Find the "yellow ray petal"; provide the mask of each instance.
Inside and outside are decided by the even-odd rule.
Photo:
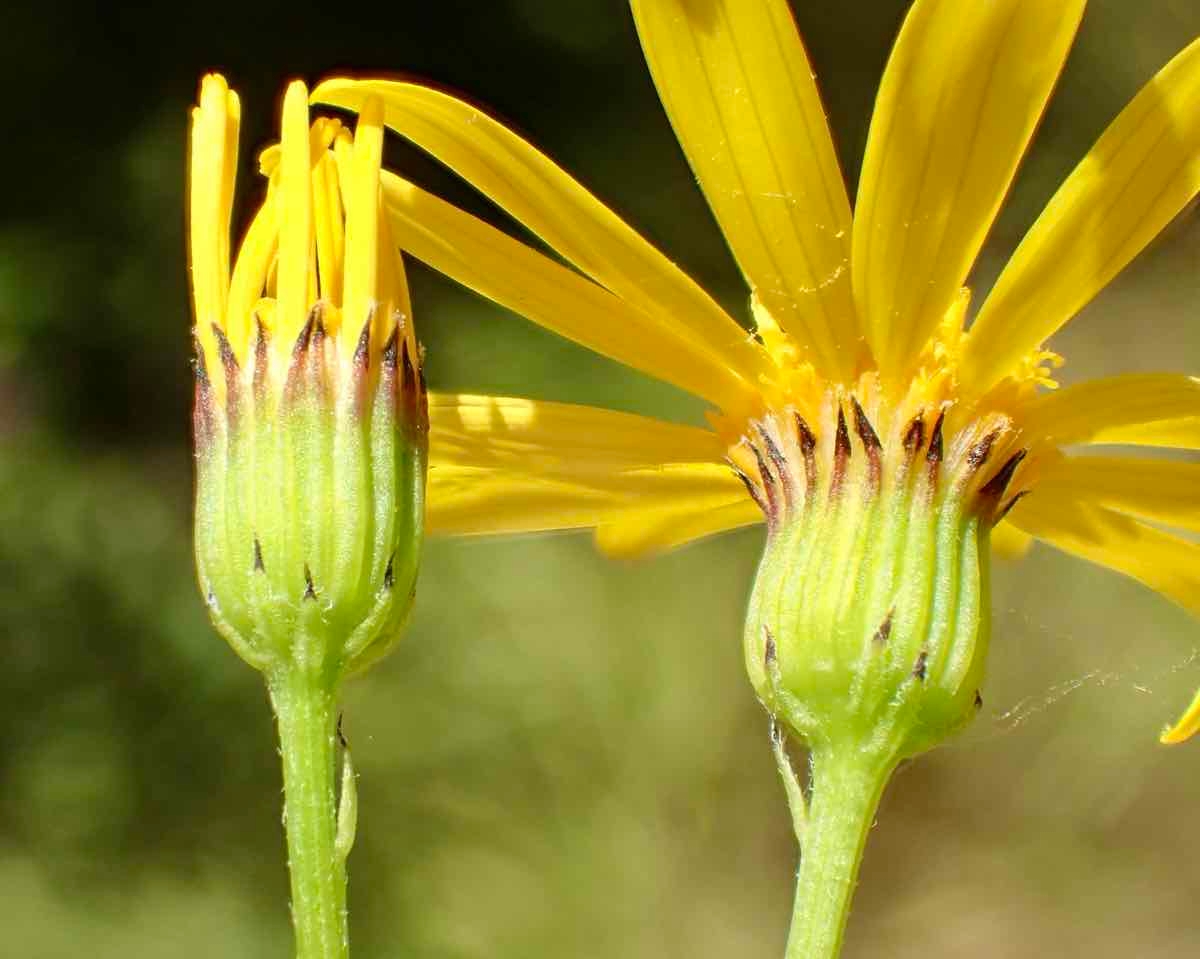
[[[429,396],[431,462],[498,469],[524,474],[595,483],[629,470],[651,468],[671,463],[706,464],[724,475],[732,488],[738,481],[722,462],[725,451],[717,436],[708,430],[674,424],[637,415],[584,406],[505,397],[434,393]]]
[[[963,380],[982,390],[1001,379],[1021,358],[1040,345],[1074,315],[1154,238],[1200,190],[1200,40],[1196,40],[1159,72],[1116,119],[1052,199],[1003,272],[975,322],[964,359]]]
[[[311,155],[308,116],[307,91],[302,81],[293,81],[288,87],[284,97],[278,174],[279,182],[276,200],[279,223],[276,336],[272,343],[286,356],[306,321],[310,303],[310,260],[312,252],[312,204],[310,170]]]
[[[1010,521],[1018,528],[1064,551],[1115,570],[1140,581],[1196,615],[1200,615],[1200,544],[1162,531],[1114,511],[1080,502],[1068,493],[1036,488],[1031,494],[1021,499],[1009,514]]]
[[[596,546],[609,556],[620,558],[638,558],[672,549],[704,537],[763,522],[763,513],[743,491],[741,498],[716,505],[701,502],[681,504],[677,502],[665,507],[641,510],[609,521],[597,527],[595,537]]]
[[[350,355],[368,317],[378,304],[379,286],[379,178],[383,140],[382,107],[376,98],[367,98],[356,124],[352,151],[340,180],[346,208],[343,302],[343,322],[340,338],[342,349]]]
[[[383,173],[384,197],[397,243],[408,252],[480,294],[577,343],[707,399],[727,410],[741,410],[758,394],[722,358],[679,337],[674,327],[663,322],[660,314],[648,314],[591,281],[395,175]]]
[[[541,469],[534,473],[501,465],[474,465],[469,462],[456,462],[453,456],[448,460],[440,458],[430,464],[427,523],[431,531],[458,534],[483,534],[597,527],[633,516],[666,511],[707,512],[743,500],[757,510],[727,468],[719,475],[716,467],[705,464],[674,464],[670,467],[621,473],[594,474],[583,481],[567,478],[569,470]],[[545,458],[554,457],[556,450],[545,450]]]
[[[1049,466],[1044,474],[1038,475],[1037,490],[1053,491],[1064,497],[1075,497],[1082,501],[1182,529],[1200,531],[1200,463],[1185,463],[1127,457],[1073,456],[1064,458]]]
[[[1141,582],[1182,606],[1194,615],[1200,615],[1200,544],[1171,535],[1109,510],[1076,502],[1071,497],[1037,489],[1019,502],[1009,515],[1010,520],[1019,528],[1064,551],[1118,571]],[[1160,740],[1169,743],[1180,742],[1200,729],[1200,703],[1194,702],[1179,722],[1164,732]]]
[[[377,95],[384,104],[386,124],[446,164],[576,266],[612,292],[674,328],[676,333],[725,360],[752,383],[763,361],[745,333],[698,285],[546,156],[474,106],[439,91],[405,82],[332,79],[317,86],[312,100],[358,111],[368,96]]]
[[[906,17],[882,81],[869,133],[856,208],[853,244],[853,286],[859,314],[881,370],[902,376],[959,292],[986,236],[1046,104],[1082,16],[1085,0],[990,0],[917,0]]]
[[[859,339],[849,279],[850,206],[811,67],[785,0],[633,0],[632,9],[646,59],[671,123],[747,281],[777,322],[795,334],[825,374],[847,381],[853,374]]]
[[[591,407],[490,396],[432,394],[430,398],[431,491],[429,497],[429,523],[442,532],[486,533],[593,527],[621,517],[665,509],[710,510],[749,498],[739,480],[721,460],[725,452],[716,435],[706,430]]]
[[[1032,544],[1032,537],[1013,526],[1010,522],[1003,521],[991,531],[990,540],[993,554],[1006,560],[1015,560],[1023,558],[1028,552]]]
[[[1125,374],[1081,383],[1040,396],[1023,419],[1023,428],[1029,436],[1046,436],[1063,445],[1077,443],[1122,443],[1200,448],[1200,378],[1177,374]]]
[[[426,503],[426,528],[431,533],[459,535],[507,533],[590,528],[619,512],[619,500],[610,493],[570,483],[510,474],[492,468],[463,466],[435,462],[430,465]]]
[[[1092,442],[1100,443],[1144,445],[1191,449],[1200,449],[1200,416],[1158,420],[1152,422],[1110,426],[1103,429],[1100,434],[1101,438]]]
[[[212,326],[216,325],[225,330],[226,303],[230,274],[230,225],[237,153],[240,106],[237,95],[229,89],[223,77],[212,73],[203,77],[198,106],[192,110],[190,139],[189,198],[189,254],[193,301],[197,335],[204,349],[210,377],[215,376],[219,385],[220,375]]]
[[[1198,692],[1192,702],[1181,717],[1174,725],[1166,727],[1160,737],[1160,743],[1171,745],[1183,742],[1200,732],[1200,692]]]
[[[230,342],[240,361],[247,357],[252,327],[252,311],[262,296],[267,276],[276,253],[278,241],[278,226],[273,191],[269,186],[266,198],[248,228],[238,252],[229,293],[227,329]]]

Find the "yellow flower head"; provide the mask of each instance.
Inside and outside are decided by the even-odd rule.
[[[1143,457],[1078,455],[1071,448],[1093,443],[1200,449],[1200,378],[1167,373],[1116,376],[1055,390],[1054,373],[1063,361],[1043,345],[1145,247],[1200,189],[1200,40],[1187,45],[1126,107],[1055,194],[967,326],[970,296],[964,285],[1039,121],[1082,18],[1084,2],[915,0],[881,81],[853,214],[809,62],[785,0],[632,0],[644,53],[669,118],[749,287],[755,330],[748,334],[697,285],[545,155],[475,107],[442,92],[407,82],[331,80],[316,88],[314,100],[361,112],[374,98],[383,104],[385,123],[454,169],[576,268],[568,269],[389,173],[382,174],[387,210],[401,247],[467,286],[560,334],[710,401],[709,430],[592,409],[496,397],[434,396],[429,523],[455,533],[591,526],[602,549],[626,555],[656,550],[766,518],[773,539],[806,510],[836,506],[837,491],[852,489],[865,504],[859,536],[869,537],[871,498],[928,483],[938,497],[948,490],[980,525],[980,540],[1019,553],[1034,537],[1134,577],[1200,614],[1200,545],[1159,527],[1200,530],[1200,465]],[[828,530],[828,562],[859,554]],[[1179,740],[1200,726],[1199,706],[1166,738]],[[931,664],[924,652],[909,667],[923,679]],[[878,571],[883,610],[890,571]]]
[[[290,84],[283,100],[281,142],[263,151],[259,165],[268,185],[231,268],[230,231],[238,157],[239,99],[220,76],[208,75],[192,114],[189,184],[189,243],[197,347],[194,419],[197,463],[196,552],[201,586],[218,629],[250,664],[268,672],[290,659],[332,681],[383,652],[410,606],[422,535],[426,429],[424,390],[402,263],[381,207],[380,170],[383,130],[379,102],[365,103],[353,135],[334,119],[309,120],[308,91],[300,81]]]

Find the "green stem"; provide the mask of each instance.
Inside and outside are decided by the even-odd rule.
[[[286,828],[297,959],[346,959],[349,953],[346,902],[346,864],[337,847],[337,812],[335,794],[336,695],[327,682],[293,666],[269,678],[268,687],[277,718],[283,764]]]
[[[786,950],[786,959],[836,959],[840,951],[851,901],[866,840],[880,798],[893,766],[852,747],[814,749],[811,759],[812,788],[798,874],[792,923]]]

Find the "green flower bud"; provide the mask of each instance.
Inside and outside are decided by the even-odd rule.
[[[378,110],[364,111],[354,139],[335,121],[319,120],[309,128],[304,86],[295,83],[285,98],[281,146],[265,151],[261,164],[270,181],[266,200],[248,230],[231,277],[212,220],[226,225],[236,138],[236,99],[218,78],[207,78],[193,121],[192,264],[196,294],[197,346],[194,422],[197,480],[195,534],[199,583],[216,627],[242,657],[263,672],[298,667],[329,686],[385,653],[411,607],[422,540],[428,423],[425,390],[401,262],[389,238],[380,206],[378,169],[383,130]]]
[[[866,751],[888,764],[932,748],[958,730],[977,713],[988,638],[988,577],[989,531],[1013,501],[1005,498],[1007,485],[1024,453],[1013,449],[1006,419],[995,414],[973,422],[949,408],[900,415],[881,413],[878,432],[857,397],[830,398],[824,405],[819,437],[799,415],[770,414],[758,422],[751,446],[758,463],[750,487],[768,517],[768,540],[754,586],[745,633],[747,667],[756,691],[770,712],[815,748]]]

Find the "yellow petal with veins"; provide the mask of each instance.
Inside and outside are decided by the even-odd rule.
[[[285,94],[282,115],[278,189],[276,200],[279,222],[276,334],[272,342],[278,356],[290,354],[294,341],[306,322],[310,304],[310,263],[312,240],[312,204],[310,174],[310,149],[307,92],[303,82],[292,81]]]
[[[1040,436],[1062,445],[1078,443],[1122,443],[1200,448],[1200,378],[1177,374],[1124,374],[1085,382],[1039,396],[1022,418],[1021,427],[1030,436]]]
[[[751,290],[779,324],[796,336],[805,352],[825,374],[847,383],[853,376],[859,337],[850,285],[850,205],[811,68],[786,0],[633,0],[632,9],[647,62],[672,125]]]
[[[648,314],[593,282],[410,183],[385,171],[383,175],[384,196],[396,241],[406,251],[478,293],[560,335],[625,364],[676,385],[729,410],[743,409],[757,400],[758,392],[731,370],[725,361],[689,340],[679,338],[674,325],[664,323],[660,314]]]
[[[204,352],[207,371],[219,391],[223,391],[223,381],[212,327],[216,326],[225,331],[227,293],[230,273],[230,226],[240,113],[239,99],[220,75],[210,74],[202,79],[199,105],[193,109],[191,117],[189,187],[189,255],[196,333]]]
[[[1181,529],[1200,531],[1200,464],[1118,456],[1071,456],[1060,459],[1038,474],[1036,490],[1050,492]]]
[[[917,0],[909,11],[885,71],[870,128],[855,213],[852,262],[854,294],[869,343],[885,376],[904,377],[964,284],[1050,96],[1082,16],[1085,0]]]
[[[739,482],[722,462],[725,449],[715,434],[707,430],[589,406],[480,395],[430,393],[431,462],[500,469],[601,483],[607,475],[670,463],[698,463],[722,471],[734,487]]]
[[[365,323],[377,305],[379,253],[379,180],[383,139],[382,106],[376,98],[367,98],[357,121],[347,170],[343,170],[340,180],[346,208],[344,283],[343,292],[343,326],[340,338],[340,346],[347,356],[352,353]]]
[[[230,287],[227,330],[230,341],[240,361],[245,362],[253,330],[253,316],[256,305],[262,297],[269,271],[277,250],[279,236],[273,189],[269,188],[263,203],[250,225],[239,250]],[[268,318],[262,317],[265,326]],[[273,312],[270,321],[274,322]]]
[[[442,92],[416,84],[394,81],[333,79],[321,83],[311,95],[314,101],[359,111],[369,96],[378,96],[384,105],[386,125],[438,158],[593,279],[690,343],[693,351],[706,351],[732,369],[733,375],[753,383],[763,361],[747,334],[690,278],[544,154],[474,106]]]
[[[1121,113],[1054,196],[1001,275],[975,321],[964,360],[963,380],[981,392],[1002,378],[1023,357],[1057,331],[1122,270],[1200,191],[1200,38],[1165,66]]]
[[[609,556],[623,558],[639,558],[676,548],[702,538],[763,522],[763,513],[747,495],[740,498],[714,505],[703,501],[681,501],[651,509],[644,509],[630,515],[617,518],[598,526],[594,534],[597,547]]]

